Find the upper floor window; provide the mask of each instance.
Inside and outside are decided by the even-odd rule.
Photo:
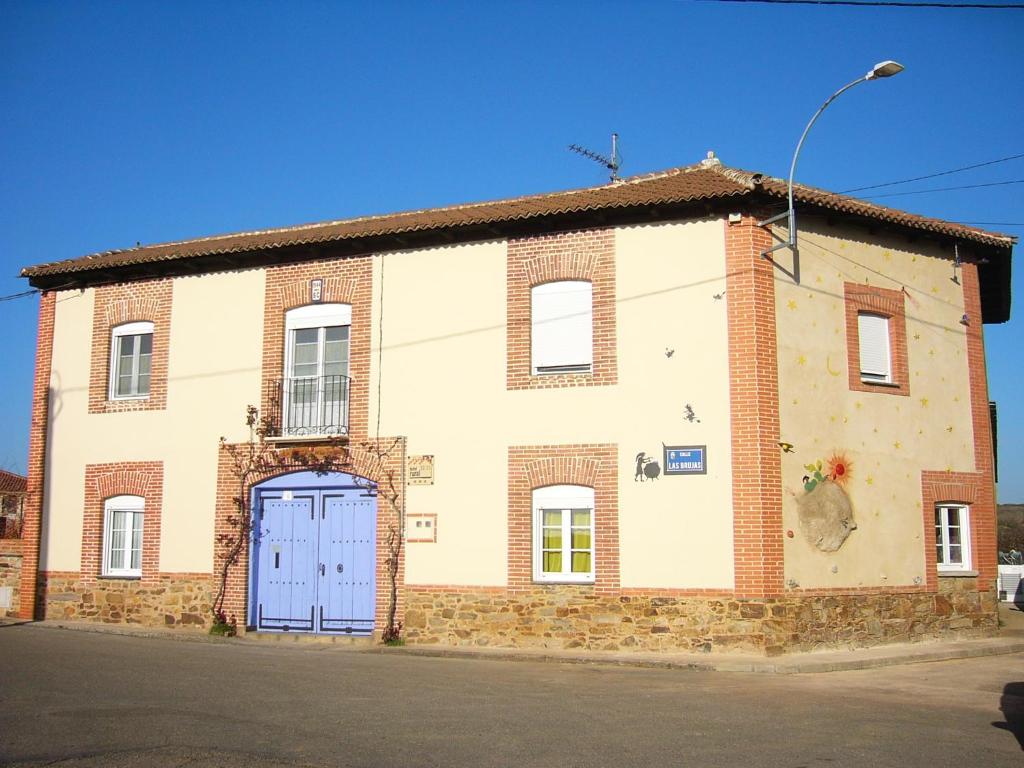
[[[284,420],[283,431],[287,435],[346,434],[348,425],[349,340],[352,312],[350,304],[320,304],[289,310],[286,315],[286,341],[283,389]]]
[[[112,333],[109,395],[111,399],[145,398],[149,396],[152,360],[154,323],[146,321],[124,324],[114,327]]]
[[[939,503],[935,507],[936,563],[939,571],[971,571],[970,535],[969,530],[969,508],[963,504]]]
[[[571,582],[593,582],[595,577],[594,560],[594,489],[585,486],[558,485],[539,488],[533,491],[534,531],[534,547],[533,568],[535,581]]]
[[[872,285],[846,282],[844,286],[844,297],[847,343],[848,381],[850,390],[901,396],[910,395],[907,341],[907,320],[905,310],[905,295],[901,290],[887,289]]]
[[[860,360],[860,376],[864,383],[893,383],[891,351],[889,329],[889,318],[878,314],[863,312],[858,312],[858,329]]]
[[[144,500],[141,496],[123,495],[109,498],[104,504],[103,555],[102,572],[104,576],[138,578],[142,576],[142,540],[143,532]]]
[[[531,368],[534,375],[565,373],[591,373],[593,364],[593,317],[592,284],[587,281],[570,280],[545,283],[531,288]]]

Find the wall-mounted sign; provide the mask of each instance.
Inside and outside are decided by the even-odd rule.
[[[706,457],[706,445],[699,446],[664,446],[664,472],[665,476],[678,475],[707,474]]]
[[[313,279],[310,284],[311,298],[311,302],[316,303],[321,301],[322,297],[323,279]]]
[[[433,485],[434,481],[434,455],[414,455],[407,458],[407,472],[406,477],[408,485]]]

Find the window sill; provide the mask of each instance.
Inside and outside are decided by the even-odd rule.
[[[975,570],[950,570],[938,569],[937,572],[939,578],[974,578],[978,576],[979,572]]]
[[[98,579],[106,580],[129,581],[141,581],[141,574],[137,575],[105,574],[101,574]]]
[[[896,382],[886,382],[860,379],[861,384],[865,386],[874,387],[894,389],[899,389],[901,385]]]
[[[122,402],[129,402],[146,401],[150,399],[149,393],[145,395],[125,396],[112,396],[108,397],[108,401],[113,403]]]
[[[596,581],[592,578],[587,580],[555,579],[541,579],[533,578],[533,584],[540,586],[544,585],[553,586],[593,586]]]

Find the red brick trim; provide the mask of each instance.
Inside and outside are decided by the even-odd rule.
[[[455,594],[470,592],[475,594],[482,593],[497,595],[505,595],[508,591],[506,587],[467,585],[437,584],[417,584],[413,585],[406,585],[405,589],[410,592],[417,593],[437,592]]]
[[[37,591],[37,575],[39,563],[41,522],[44,503],[45,474],[48,430],[49,397],[51,373],[56,296],[55,292],[43,291],[40,299],[27,470],[27,490],[24,504],[22,538],[24,542],[19,588],[20,602],[18,616],[22,619],[35,619]]]
[[[598,593],[614,593],[620,589],[620,559],[619,550],[617,445],[611,444],[589,444],[585,445],[547,445],[510,447],[508,455],[508,587],[510,591],[522,591],[549,586],[533,582],[533,524],[532,493],[534,489],[550,485],[563,484],[583,485],[594,488],[595,502],[595,581],[592,588]],[[592,585],[579,585],[589,589]]]
[[[647,597],[677,597],[681,598],[690,597],[732,598],[736,595],[733,589],[718,588],[649,588],[632,587],[620,589],[620,594],[624,596]]]
[[[352,311],[349,346],[349,375],[351,379],[349,398],[349,435],[354,442],[368,437],[372,295],[372,256],[320,261],[267,268],[266,278],[262,368],[264,381],[261,398],[262,415],[279,420],[280,414],[271,413],[272,382],[283,377],[285,345],[285,313],[289,310],[314,303],[311,296],[311,280],[322,279],[321,303],[342,303],[351,305]]]
[[[923,534],[926,576],[926,584],[931,591],[937,590],[939,577],[943,575],[938,572],[935,549],[935,506],[941,502],[961,503],[970,505],[969,524],[972,567],[979,573],[978,584],[981,590],[985,578],[995,579],[994,573],[986,573],[989,569],[981,567],[988,556],[985,552],[986,545],[990,551],[992,563],[991,571],[995,571],[995,525],[991,526],[991,532],[986,532],[984,478],[981,473],[948,472],[942,471],[921,471]]]
[[[905,307],[905,297],[902,291],[845,281],[844,288],[849,387],[851,391],[874,392],[885,394],[910,396],[909,380]],[[892,383],[876,383],[862,381],[860,373],[859,330],[858,316],[859,312],[870,312],[888,318]]]
[[[744,214],[739,223],[725,223],[726,268],[731,442],[732,449],[734,565],[735,590],[737,597],[761,597],[777,595],[783,591],[782,497],[777,349],[773,264],[760,254],[772,245],[770,234],[758,225],[756,217]]]
[[[997,525],[993,446],[989,408],[989,398],[983,334],[981,299],[977,265],[969,263],[962,266],[961,275],[965,309],[968,319],[966,330],[967,357],[974,443],[975,467],[979,475],[978,494],[971,509],[972,542],[975,567],[979,574],[978,581],[979,592],[993,588],[997,575]]]
[[[970,506],[969,518],[972,567],[978,573],[977,589],[983,593],[993,589],[997,576],[997,550],[994,464],[981,313],[981,299],[976,264],[967,263],[962,266],[961,275],[965,312],[969,320],[965,328],[968,374],[976,472],[922,471],[922,507],[927,585],[933,590],[937,588],[938,574],[934,546],[934,507],[939,502],[959,502]]]
[[[95,291],[89,389],[88,412],[93,414],[132,411],[161,410],[166,408],[169,346],[172,297],[172,280],[164,279],[97,287]],[[119,324],[150,320],[154,325],[149,398],[115,400],[109,399],[112,330]]]
[[[19,538],[20,539],[0,539],[0,554],[22,556],[25,549],[25,544],[24,540]]]
[[[142,561],[142,583],[158,581],[162,515],[163,462],[124,462],[119,463],[86,465],[84,486],[85,494],[82,535],[81,567],[82,579],[87,582],[103,578],[101,573],[102,567],[104,521],[104,504],[107,499],[121,495],[143,496],[145,502],[143,524]]]
[[[231,455],[226,445],[218,451],[218,468],[214,531],[214,580],[218,578],[224,563],[223,537],[233,535],[237,529],[231,522],[239,512],[235,500],[241,492],[247,498],[255,485],[284,473],[277,471],[255,474],[242,487]],[[405,439],[386,437],[379,440],[385,455],[369,449],[366,443],[344,448],[336,470],[360,476],[386,488],[392,480],[398,493],[397,508],[404,509],[404,489],[399,481],[406,454]],[[387,572],[387,538],[390,530],[400,531],[400,517],[381,493],[378,497],[377,525],[375,632],[379,633],[385,628],[389,596]],[[229,568],[224,611],[230,617],[235,617],[242,628],[248,625],[249,548],[245,547],[234,565]],[[404,621],[405,546],[400,551],[397,577],[398,591],[396,621]],[[293,449],[272,449],[282,456]],[[337,452],[338,448],[322,448],[313,452],[329,451]],[[297,465],[292,471],[302,471]]]
[[[507,246],[507,367],[506,382],[508,390],[611,385],[617,383],[617,356],[615,299],[616,295],[615,276],[614,230],[609,228],[509,239]],[[531,287],[556,280],[588,280],[592,285],[593,335],[593,364],[591,374],[555,374],[533,376],[531,366]]]
[[[918,585],[871,586],[851,587],[815,588],[796,588],[787,590],[785,594],[806,597],[849,596],[882,594],[889,595],[918,593],[935,591],[936,587],[930,587],[926,584]]]

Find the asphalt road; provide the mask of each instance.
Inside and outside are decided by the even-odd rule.
[[[21,625],[0,628],[0,764],[64,766],[558,766],[742,766],[794,768],[828,766],[1024,766],[1024,657],[1019,655],[817,675],[783,676],[640,669],[605,666],[416,657],[315,646],[206,643],[97,634]]]

